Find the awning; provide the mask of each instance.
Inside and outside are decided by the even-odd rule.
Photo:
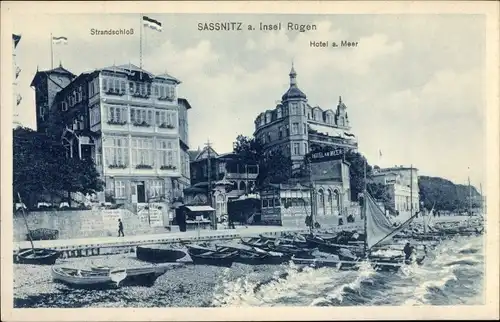
[[[317,124],[313,124],[309,123],[308,125],[311,129],[316,131],[320,134],[325,134],[329,136],[336,137],[344,137],[344,130],[342,129],[335,128],[328,126],[321,125]]]
[[[215,209],[209,206],[187,206],[185,207],[191,211],[201,212],[206,211],[215,211]]]

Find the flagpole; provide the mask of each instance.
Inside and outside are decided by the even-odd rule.
[[[367,161],[365,158],[364,163],[364,178],[363,193],[363,197],[362,212],[364,220],[364,230],[365,234],[364,249],[364,256],[367,257],[367,241],[368,243],[367,236],[367,217],[366,210],[367,190],[366,174],[367,168]]]
[[[51,69],[53,69],[53,37],[51,32],[50,35],[50,41],[51,57]]]
[[[140,69],[142,69],[142,38],[143,26],[142,22],[143,16],[144,15],[140,14]]]

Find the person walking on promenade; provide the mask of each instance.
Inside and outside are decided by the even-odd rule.
[[[124,237],[123,227],[123,223],[122,223],[121,219],[118,219],[118,237]]]

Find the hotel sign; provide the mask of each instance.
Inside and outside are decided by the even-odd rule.
[[[330,151],[322,152],[316,152],[311,155],[311,162],[313,163],[317,162],[321,162],[333,160],[338,160],[342,159],[345,152],[343,148],[338,148],[340,149],[335,149]]]

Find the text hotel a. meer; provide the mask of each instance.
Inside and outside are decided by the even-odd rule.
[[[279,31],[283,30],[292,31],[304,32],[309,31],[313,31],[317,30],[316,24],[299,24],[291,22],[284,23],[280,22],[272,23],[265,23],[261,22],[253,24],[245,24],[241,22],[198,22],[197,27],[199,31],[254,31]]]

